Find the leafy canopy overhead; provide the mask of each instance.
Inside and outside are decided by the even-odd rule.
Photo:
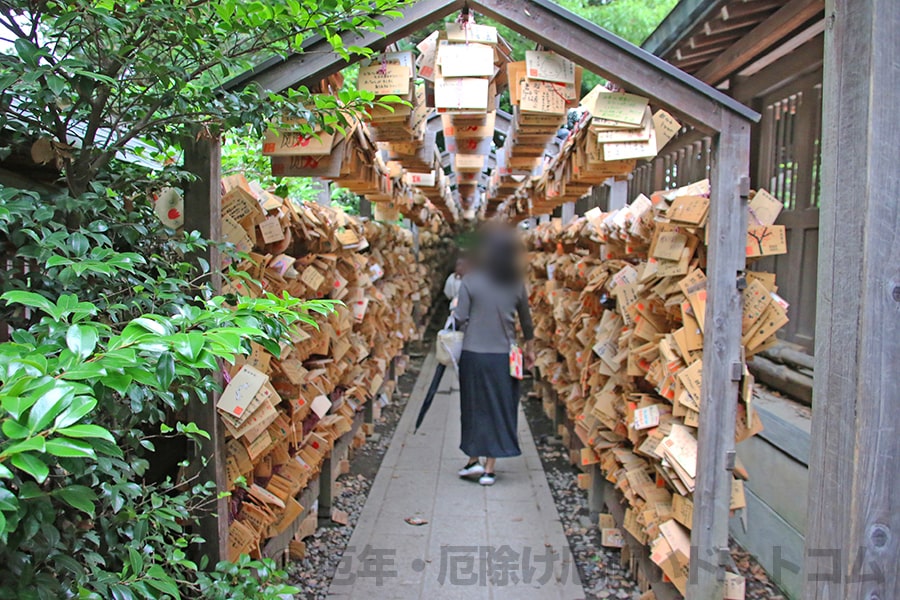
[[[65,171],[67,185],[75,196],[85,191],[88,185],[131,141],[139,138],[152,143],[160,153],[170,154],[187,128],[194,135],[246,125],[261,131],[271,119],[310,117],[308,107],[330,126],[342,126],[348,112],[364,107],[372,100],[371,95],[347,92],[337,97],[312,94],[305,88],[278,93],[264,93],[254,86],[226,93],[219,85],[263,58],[302,50],[303,42],[312,35],[322,35],[341,56],[370,53],[367,49],[343,45],[341,35],[377,29],[383,16],[398,16],[402,0],[330,0],[323,2],[301,2],[297,0],[181,0],[155,1],[133,0],[52,0],[45,2],[12,0],[0,3],[0,28],[8,30],[13,52],[0,55],[0,129],[12,129],[25,138],[43,138],[37,155],[45,161],[56,161]]]

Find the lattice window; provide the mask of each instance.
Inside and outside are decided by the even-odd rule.
[[[822,83],[814,85],[813,92],[815,100],[814,109],[813,129],[815,136],[813,143],[813,156],[811,190],[811,198],[810,203],[812,207],[820,207],[821,179],[821,168],[822,150],[821,143],[822,121]]]
[[[795,154],[795,139],[798,110],[803,100],[803,92],[798,92],[766,106],[766,126],[770,128],[771,150],[769,157],[767,185],[770,192],[784,202],[785,209],[792,210],[796,207],[796,188],[797,166]]]

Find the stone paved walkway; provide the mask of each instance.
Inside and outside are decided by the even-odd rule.
[[[408,405],[374,483],[360,519],[330,588],[330,599],[401,599],[580,600],[584,595],[529,428],[520,411],[519,434],[523,456],[497,461],[498,481],[493,487],[482,487],[475,481],[460,480],[455,473],[466,461],[458,447],[460,434],[458,382],[449,368],[423,426],[415,435],[412,430],[425,393],[432,379],[436,364],[433,354],[427,358]],[[428,523],[418,526],[407,524],[406,518],[418,518]]]

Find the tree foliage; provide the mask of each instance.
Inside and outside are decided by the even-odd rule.
[[[556,0],[558,4],[636,45],[642,44],[676,5],[679,0]]]
[[[259,59],[301,50],[305,40],[314,34],[324,36],[338,54],[369,53],[368,49],[343,45],[341,35],[379,28],[381,15],[396,15],[402,0],[336,0],[320,3],[291,0],[173,0],[161,3],[138,0],[52,0],[45,2],[12,0],[0,3],[0,24],[11,33],[14,53],[0,54],[0,128],[12,129],[25,138],[41,138],[36,156],[63,168],[67,187],[75,197],[89,190],[89,184],[137,139],[150,143],[162,157],[173,156],[180,135],[206,135],[234,127],[249,127],[260,134],[269,122],[289,118],[306,121],[313,117],[331,128],[346,124],[347,114],[371,105],[372,94],[346,92],[337,97],[310,93],[307,88],[290,89],[282,93],[262,92],[254,85],[227,91],[219,86]]]

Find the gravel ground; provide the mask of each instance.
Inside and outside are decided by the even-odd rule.
[[[621,566],[619,549],[601,547],[600,529],[590,519],[587,492],[577,487],[577,470],[570,464],[568,453],[558,441],[554,441],[555,432],[551,421],[544,415],[540,399],[525,399],[524,407],[560,518],[579,572],[586,600],[611,599],[636,599],[640,595],[636,584],[626,569]],[[530,391],[530,382],[526,382],[524,393]]]
[[[304,540],[307,545],[307,555],[303,560],[292,563],[288,569],[290,582],[305,591],[296,598],[306,600],[325,600],[331,581],[363,508],[368,494],[407,403],[423,362],[423,356],[413,356],[405,373],[401,377],[392,402],[382,409],[381,416],[375,425],[376,435],[371,437],[361,448],[352,451],[349,473],[338,477],[341,490],[334,503],[334,509],[346,512],[349,518],[346,526],[320,519],[319,527],[314,535]]]
[[[578,468],[571,465],[567,451],[559,442],[552,423],[544,414],[540,399],[527,398],[524,407],[560,517],[584,587],[586,600],[609,599],[637,599],[640,595],[635,581],[625,568],[621,566],[620,550],[602,547],[599,528],[590,519],[587,491],[579,489],[577,485]],[[768,577],[758,562],[738,545],[734,540],[730,540],[732,558],[741,574],[746,578],[746,600],[783,600],[787,598]],[[530,391],[530,379],[524,387],[523,393]]]

